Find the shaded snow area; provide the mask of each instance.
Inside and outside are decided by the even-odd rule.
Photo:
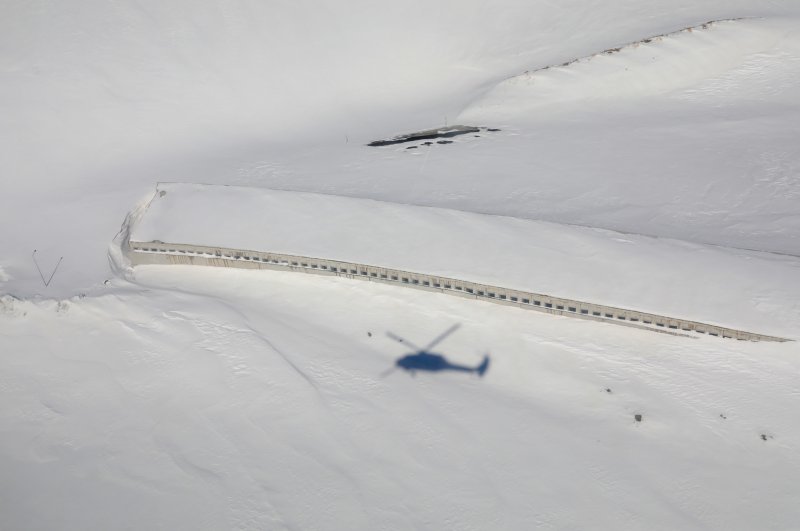
[[[465,278],[799,339],[800,333],[800,6],[790,2],[652,0],[531,2],[450,0],[388,4],[364,0],[271,2],[5,1],[0,26],[0,530],[227,529],[433,529],[785,530],[798,528],[800,346],[796,344],[678,337],[381,284],[280,271],[181,266],[127,266],[128,238],[305,254]],[[489,355],[487,373],[404,371],[396,362],[460,325],[425,354],[456,366],[475,367]],[[475,126],[469,132],[434,141],[367,146],[409,132],[451,131],[454,123]]]

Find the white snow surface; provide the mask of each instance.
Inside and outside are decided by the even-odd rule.
[[[142,242],[158,241],[271,252],[355,262],[490,284],[741,328],[756,327],[758,331],[797,336],[800,329],[800,259],[695,244],[529,220],[326,195],[233,187],[161,183],[141,218],[131,229],[130,240]]]
[[[184,187],[162,199],[188,202],[186,215],[207,225],[201,239],[235,237],[211,209],[191,210],[208,190],[249,201],[338,213],[337,236],[322,241],[318,218],[295,228],[283,219],[269,237],[289,238],[285,247],[371,253],[380,260],[511,279],[535,256],[530,288],[797,338],[800,237],[800,3],[741,0],[409,1],[391,4],[368,1],[74,0],[4,0],[0,7],[0,529],[662,529],[787,530],[798,525],[800,349],[796,342],[772,344],[675,337],[374,283],[292,273],[175,266],[124,269],[120,244],[131,229],[183,230],[177,219],[140,217],[156,182],[171,181],[242,187]],[[473,366],[490,353],[491,366],[484,378],[457,372],[384,374],[399,359],[456,324],[462,327],[432,349],[452,362]],[[456,137],[450,145],[367,147],[369,141],[446,124],[493,126],[501,131]],[[394,235],[402,220],[404,246],[358,245],[343,211],[368,220],[380,234]],[[499,255],[468,271],[458,258],[475,256],[470,246],[442,242],[469,232]],[[259,221],[255,214],[225,203],[234,220]],[[738,19],[687,32],[683,28],[721,19]],[[387,330],[407,338],[404,344],[387,338]]]

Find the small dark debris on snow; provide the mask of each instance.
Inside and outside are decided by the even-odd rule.
[[[605,391],[610,394],[611,392],[612,394],[612,390],[610,388],[606,388]]]
[[[642,415],[640,414],[635,414],[634,417],[636,422],[641,422],[642,420]]]
[[[436,142],[438,143],[436,144],[449,144],[453,143],[453,141],[447,140],[440,140]]]
[[[414,146],[410,146],[405,149],[416,149],[419,147],[415,145]]]
[[[722,413],[719,416],[721,417],[719,418],[726,419],[728,418],[723,414]]]
[[[367,335],[368,337],[372,337],[372,333],[369,331],[368,330]]]
[[[763,441],[767,441],[768,439],[772,439],[775,438],[771,435],[768,436],[768,435],[762,433],[760,436]]]
[[[487,131],[492,132],[497,132],[501,131],[501,129],[495,128],[488,128]]]

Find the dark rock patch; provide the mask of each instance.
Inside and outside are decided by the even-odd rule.
[[[369,143],[368,146],[377,147],[386,146],[410,142],[425,140],[447,139],[461,135],[483,131],[497,132],[501,129],[458,125],[453,126],[426,130],[417,132],[399,135],[392,138],[374,141]],[[431,143],[426,143],[423,145],[431,145]]]

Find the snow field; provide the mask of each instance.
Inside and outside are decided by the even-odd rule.
[[[772,20],[741,19],[717,21],[658,36],[654,36],[560,65],[554,65],[513,77],[498,84],[459,115],[459,120],[470,122],[514,122],[531,119],[533,114],[547,118],[555,112],[562,112],[565,102],[578,102],[598,104],[598,100],[628,100],[678,92],[737,69],[744,63],[758,55],[777,49],[797,49],[797,34],[789,31],[790,25]],[[795,66],[790,63],[774,67],[790,71]],[[742,79],[740,84],[747,88],[750,80]],[[743,96],[734,92],[729,97]]]
[[[556,222],[538,225],[553,267],[541,273],[556,291],[609,289],[585,264],[602,268],[608,253],[662,278],[660,293],[635,285],[625,294],[666,308],[681,288],[667,267],[698,273],[697,301],[749,326],[763,322],[796,336],[796,257],[800,252],[798,205],[798,4],[736,0],[501,2],[450,0],[383,5],[363,0],[242,3],[177,0],[170,2],[9,0],[0,19],[0,486],[0,528],[19,529],[733,529],[792,529],[798,519],[797,345],[689,340],[385,286],[302,275],[173,267],[146,268],[129,277],[113,239],[124,218],[161,181],[183,181],[330,194],[451,210],[418,221],[425,231],[449,219],[480,228],[500,245],[526,232],[469,222],[453,210]],[[408,350],[383,335],[388,330],[423,344],[456,322],[463,326],[436,349],[452,362],[472,365],[489,351],[493,363],[484,380],[458,374],[378,376]],[[510,90],[505,101],[494,99],[516,75],[713,19],[743,17],[749,20],[598,58],[564,72],[548,69],[548,82]],[[418,150],[367,148],[371,140],[459,121],[462,112],[503,131]],[[43,287],[30,257],[34,248],[44,267],[65,258],[51,286]],[[716,288],[743,281],[743,299]],[[731,247],[783,253],[767,256]],[[638,54],[658,50],[656,62]],[[608,89],[617,80],[620,98]]]
[[[797,57],[792,22],[799,12],[789,5],[754,5],[749,1],[659,3],[646,6],[627,0],[610,7],[605,2],[582,0],[546,5],[508,3],[500,6],[472,2],[412,3],[386,8],[359,1],[344,11],[334,2],[296,2],[285,5],[241,6],[177,2],[148,7],[123,0],[69,4],[48,0],[40,5],[15,3],[0,38],[0,113],[6,118],[0,136],[9,193],[0,194],[0,223],[19,229],[3,236],[0,264],[15,281],[10,291],[22,295],[43,294],[28,259],[33,248],[65,259],[64,274],[85,288],[105,280],[105,245],[124,214],[158,180],[210,182],[332,193],[587,225],[735,246],[797,253],[797,219],[789,201],[797,152],[791,71],[782,70]],[[488,89],[514,75],[720,17],[762,17],[764,25],[787,27],[785,38],[767,56],[786,55],[767,69],[747,64],[762,75],[758,86],[775,86],[776,75],[785,89],[780,105],[764,105],[758,113],[727,112],[721,123],[706,103],[697,109],[682,99],[676,109],[648,103],[631,116],[618,106],[584,107],[544,127],[539,116],[528,117],[510,141],[434,154],[397,160],[363,146],[376,138],[451,121]],[[75,293],[66,281],[47,291],[64,297]],[[719,176],[724,175],[732,182],[720,191]]]
[[[53,333],[35,336],[34,356],[14,358],[2,386],[18,407],[3,410],[3,451],[14,463],[37,462],[33,475],[17,464],[9,469],[16,487],[2,498],[8,506],[26,501],[20,494],[41,490],[60,500],[68,487],[92,498],[99,482],[108,500],[107,508],[88,513],[75,506],[58,511],[62,530],[127,518],[145,527],[325,528],[318,515],[345,526],[361,528],[412,528],[416,522],[448,522],[467,529],[562,525],[634,528],[645,522],[657,528],[776,528],[796,511],[790,493],[796,467],[795,426],[785,412],[796,406],[796,347],[700,339],[693,341],[567,319],[395,288],[305,276],[171,266],[145,268],[136,275],[143,288],[116,283],[124,298],[111,295],[52,304],[20,302],[27,315],[3,316],[2,325],[11,345],[30,344],[32,331],[46,325]],[[377,377],[408,349],[382,335],[387,329],[422,344],[456,321],[463,327],[437,349],[454,362],[473,363],[489,351],[493,366],[483,380],[458,374]],[[96,480],[81,485],[52,483],[48,478],[74,475],[63,463],[81,463]],[[769,482],[753,481],[754,471],[772,478]],[[35,375],[29,369],[44,364],[50,369]],[[93,322],[95,334],[85,335],[85,324]],[[47,511],[33,518],[46,523]],[[431,498],[431,486],[443,495]]]

